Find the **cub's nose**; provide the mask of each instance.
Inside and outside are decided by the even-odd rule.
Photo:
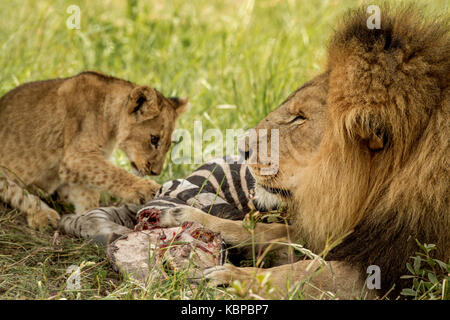
[[[157,175],[161,174],[163,165],[154,164],[153,166],[150,162],[147,164],[147,168],[151,169],[150,170],[150,175]]]

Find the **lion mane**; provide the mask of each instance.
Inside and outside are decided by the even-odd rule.
[[[294,195],[298,214],[295,224],[301,235],[313,249],[322,250],[329,239],[342,239],[327,255],[327,260],[341,260],[358,267],[364,275],[369,265],[378,265],[381,271],[382,286],[387,292],[406,272],[406,262],[418,249],[416,241],[437,244],[436,257],[448,262],[450,258],[449,168],[450,70],[450,36],[448,15],[432,19],[425,18],[413,7],[392,10],[385,6],[381,10],[381,29],[369,29],[366,23],[368,16],[364,7],[352,11],[342,20],[328,46],[328,62],[329,82],[327,118],[328,124],[312,170],[302,180]]]

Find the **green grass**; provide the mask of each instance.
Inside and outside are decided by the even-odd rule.
[[[80,0],[34,1],[0,1],[0,96],[23,82],[50,78],[70,76],[87,69],[97,70],[138,83],[154,86],[166,95],[177,95],[190,98],[191,110],[180,119],[178,126],[193,132],[193,121],[202,120],[204,130],[217,127],[225,134],[226,129],[250,129],[287,97],[289,93],[321,70],[325,62],[326,44],[337,18],[348,8],[358,5],[361,1],[294,1],[266,0],[252,1],[184,0],[164,1],[88,1]],[[60,236],[57,244],[52,243],[53,231],[35,232],[26,227],[23,216],[7,207],[0,208],[0,258],[0,298],[58,299],[63,298],[121,298],[125,299],[146,298],[182,299],[190,296],[183,278],[172,277],[169,281],[154,283],[145,287],[117,275],[106,260],[103,249],[76,239]],[[83,261],[95,263],[82,270],[82,290],[75,292],[65,290],[67,277],[66,270],[71,264],[80,265]],[[198,165],[177,165],[168,160],[162,175],[156,179],[160,182],[184,176]],[[238,287],[233,294],[220,289],[201,288],[192,297],[200,299],[243,297]],[[81,7],[81,30],[71,30],[66,27],[67,7],[73,3]],[[424,1],[430,9],[438,12],[447,8],[446,0]],[[116,152],[116,163],[126,168],[128,164],[122,153]],[[221,109],[216,107],[224,104],[233,105],[233,109]]]

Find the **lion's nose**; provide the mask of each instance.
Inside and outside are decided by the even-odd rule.
[[[245,160],[248,160],[250,157],[252,153],[252,152],[251,148],[247,148],[243,149],[239,149],[239,152],[242,158],[243,156]]]
[[[238,150],[240,154],[240,156],[247,160],[251,157],[253,151],[252,150],[250,143],[250,139],[247,133],[240,142],[239,147],[238,145]]]

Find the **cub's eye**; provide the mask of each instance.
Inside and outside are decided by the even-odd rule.
[[[160,139],[160,137],[152,135],[150,137],[150,141],[153,146],[157,147]]]
[[[303,115],[297,115],[287,123],[293,123],[297,121],[301,121],[306,120],[306,116],[305,118]]]

